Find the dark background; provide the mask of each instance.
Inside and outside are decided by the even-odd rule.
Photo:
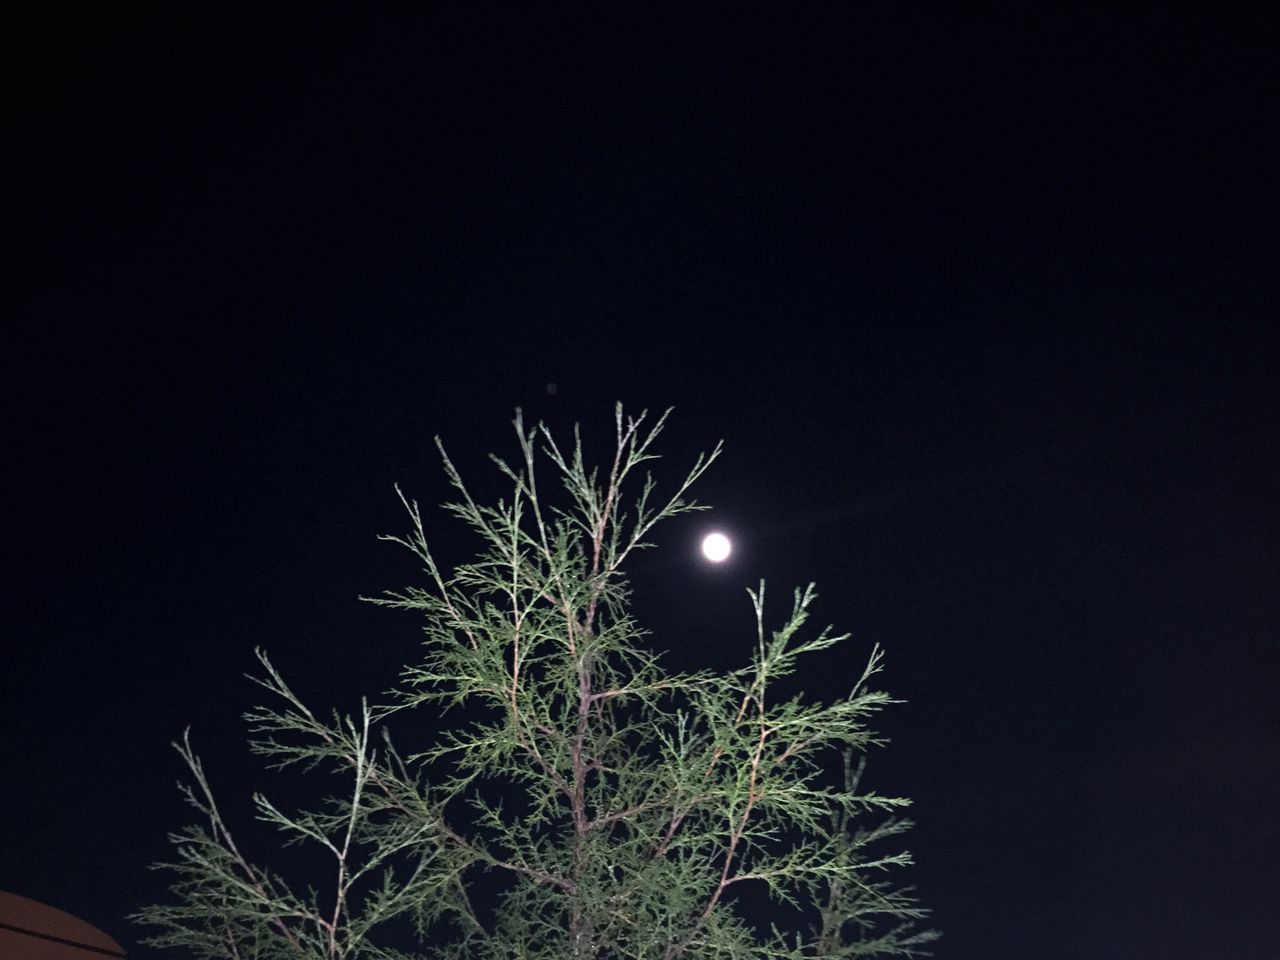
[[[914,875],[952,958],[1259,958],[1280,956],[1280,708],[1276,690],[1277,469],[1272,341],[1278,254],[1275,18],[1015,9],[970,15],[879,8],[758,18],[656,10],[503,12],[444,6],[412,16],[324,4],[292,12],[226,5],[204,12],[135,6],[84,15],[46,7],[13,16],[4,39],[11,279],[3,361],[10,554],[3,613],[0,887],[80,914],[134,948],[127,912],[163,896],[163,878],[145,870],[187,815],[173,788],[181,766],[166,744],[188,724],[229,809],[243,819],[249,787],[272,785],[243,751],[239,713],[258,699],[244,676],[260,644],[313,703],[346,707],[387,687],[415,650],[417,625],[355,598],[417,580],[412,558],[373,538],[405,527],[392,483],[431,505],[447,496],[430,438],[439,432],[467,475],[490,477],[485,451],[511,451],[511,410],[604,437],[614,403],[676,409],[665,444],[667,476],[721,436],[728,451],[699,490],[716,512],[669,526],[636,569],[637,613],[678,666],[738,664],[750,648],[746,587],[767,576],[779,605],[795,583],[819,581],[818,618],[854,631],[854,660],[879,641],[888,651],[885,686],[910,701],[883,717],[892,745],[873,760],[874,787],[915,798]],[[712,522],[738,538],[734,561],[714,570],[695,558],[696,536]],[[473,544],[441,515],[430,515],[443,558],[465,560]],[[834,695],[860,663],[823,663],[810,690]]]

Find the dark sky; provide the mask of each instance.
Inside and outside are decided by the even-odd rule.
[[[22,14],[6,30],[8,317],[3,357],[11,560],[3,607],[0,887],[76,912],[133,947],[126,913],[161,896],[165,832],[188,821],[172,786],[182,770],[167,744],[188,724],[232,810],[269,779],[240,748],[254,646],[261,645],[314,704],[348,706],[387,687],[417,646],[413,620],[355,600],[416,579],[414,562],[373,537],[404,528],[393,483],[430,505],[447,495],[430,440],[439,432],[467,474],[488,476],[487,450],[509,451],[511,411],[604,432],[614,404],[675,410],[665,449],[678,464],[723,436],[728,451],[700,488],[715,513],[669,527],[636,570],[637,612],[679,666],[738,664],[751,646],[745,587],[766,576],[777,597],[812,578],[821,592],[817,615],[887,649],[886,687],[910,701],[883,718],[893,744],[873,760],[875,787],[915,797],[914,876],[944,935],[938,956],[989,960],[1265,958],[1280,951],[1280,779],[1274,334],[1280,229],[1276,18],[1014,10],[973,17],[917,9],[715,19],[637,7],[625,18],[568,10],[478,13],[469,4],[406,17],[326,4],[284,13],[226,4],[202,14],[180,6]],[[711,571],[691,551],[706,518],[740,538],[734,563]],[[436,515],[442,554],[461,561],[473,545]],[[824,663],[813,692],[837,694],[853,662]]]

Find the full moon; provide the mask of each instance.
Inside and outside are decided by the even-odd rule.
[[[701,547],[704,556],[712,562],[719,563],[727,559],[731,552],[731,543],[725,535],[717,532],[709,534],[703,539]]]

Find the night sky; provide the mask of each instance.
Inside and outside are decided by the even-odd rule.
[[[914,798],[913,877],[943,934],[939,957],[1011,960],[1272,958],[1280,956],[1280,684],[1274,326],[1280,244],[1277,18],[1014,10],[973,17],[919,10],[700,17],[642,6],[611,20],[581,9],[481,13],[468,4],[404,16],[322,4],[288,13],[224,4],[201,13],[180,5],[29,12],[11,19],[5,43],[8,265],[4,376],[9,543],[0,667],[0,887],[82,915],[142,957],[126,913],[163,896],[164,833],[190,821],[173,785],[183,770],[167,744],[189,724],[226,807],[243,821],[250,789],[275,782],[244,749],[240,713],[260,700],[245,674],[260,644],[312,705],[347,708],[387,688],[418,647],[415,620],[356,599],[420,580],[413,558],[374,537],[406,528],[393,483],[429,506],[448,497],[431,439],[437,433],[483,493],[501,489],[484,453],[513,451],[512,411],[605,438],[615,403],[674,410],[659,471],[668,478],[721,437],[727,451],[697,492],[715,511],[668,525],[635,568],[636,613],[675,667],[737,666],[753,643],[746,588],[765,576],[779,604],[795,585],[818,581],[817,619],[853,631],[851,651],[808,676],[812,694],[840,695],[874,642],[886,647],[885,688],[909,701],[882,717],[892,744],[872,757],[872,786]],[[738,539],[733,561],[713,569],[696,557],[696,536],[712,523]],[[428,516],[442,560],[465,561],[475,543],[441,512]]]

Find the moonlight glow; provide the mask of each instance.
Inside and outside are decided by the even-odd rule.
[[[731,554],[731,543],[725,535],[720,533],[711,533],[702,540],[702,551],[705,557],[712,562],[717,563],[723,562]]]

